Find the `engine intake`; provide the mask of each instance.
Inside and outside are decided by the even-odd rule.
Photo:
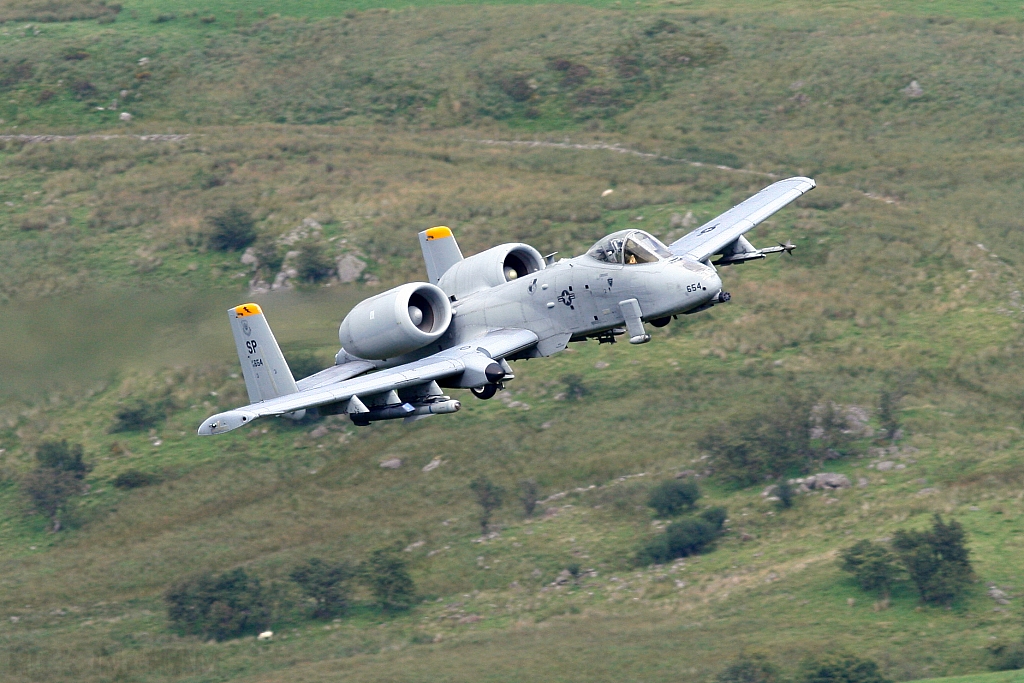
[[[414,351],[439,339],[448,329],[452,316],[450,303],[446,295],[439,287],[425,283],[409,283],[384,292],[368,299],[355,306],[344,319],[339,329],[339,339],[344,349],[349,353],[360,358],[371,360],[386,360]]]
[[[455,264],[441,276],[438,285],[448,294],[460,298],[476,292],[506,283],[538,271],[545,267],[544,259],[536,249],[523,243],[511,243],[497,246],[465,259]]]

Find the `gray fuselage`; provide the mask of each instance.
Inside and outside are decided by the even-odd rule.
[[[380,368],[397,366],[461,344],[466,344],[492,330],[504,328],[528,329],[536,333],[541,342],[521,357],[545,357],[563,350],[569,341],[600,336],[623,326],[625,321],[619,302],[637,299],[645,322],[700,308],[717,299],[722,287],[721,279],[713,267],[676,256],[651,263],[605,263],[586,254],[556,262],[534,273],[472,294],[452,302],[453,316],[449,329],[438,341],[413,353],[374,363]]]

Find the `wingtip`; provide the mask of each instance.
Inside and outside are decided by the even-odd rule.
[[[210,436],[225,433],[238,428],[254,420],[258,416],[242,411],[228,411],[207,418],[198,429],[198,435],[203,436]]]

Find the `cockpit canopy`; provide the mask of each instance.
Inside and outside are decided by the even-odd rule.
[[[595,244],[587,253],[591,257],[606,263],[620,265],[629,265],[647,263],[653,263],[674,256],[663,243],[648,233],[640,230],[631,229],[610,234]]]

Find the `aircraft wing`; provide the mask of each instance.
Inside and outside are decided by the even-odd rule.
[[[776,182],[729,210],[701,226],[669,245],[669,249],[676,255],[699,261],[703,261],[722,251],[758,224],[816,186],[815,180],[804,177],[794,177]]]
[[[328,384],[316,386],[248,405],[210,417],[199,428],[199,435],[220,434],[235,429],[263,416],[276,416],[325,405],[347,401],[355,397],[367,397],[428,383],[436,380],[460,375],[469,370],[481,371],[490,363],[537,344],[538,338],[534,332],[522,329],[502,329],[493,331],[457,347],[444,350],[422,359],[407,364]]]

